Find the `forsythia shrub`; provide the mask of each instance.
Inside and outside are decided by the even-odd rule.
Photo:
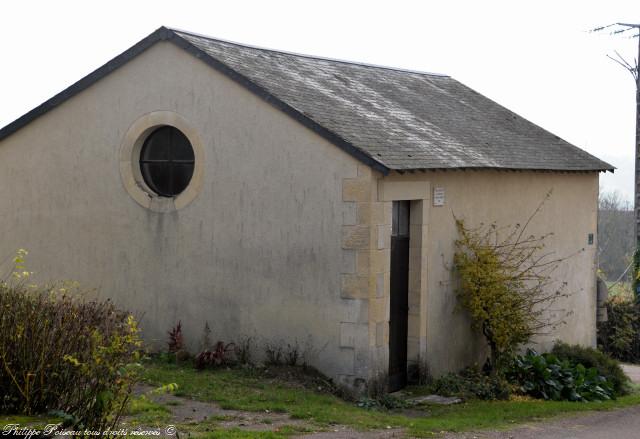
[[[550,234],[539,236],[528,234],[526,230],[529,223],[542,207],[542,202],[525,224],[501,228],[495,224],[483,225],[477,228],[468,228],[461,219],[456,219],[458,238],[455,243],[454,266],[460,281],[457,293],[461,306],[471,315],[472,327],[483,334],[490,348],[492,373],[501,373],[520,346],[527,343],[534,335],[545,334],[563,321],[559,320],[551,321],[548,309],[557,299],[568,296],[564,291],[566,283],[556,281],[551,277],[554,271],[564,259],[552,257],[551,253],[544,251],[545,241]]]
[[[40,414],[54,412],[65,416],[74,427],[101,430],[114,427],[128,400],[135,377],[135,364],[139,358],[141,346],[136,322],[132,316],[118,309],[109,301],[85,301],[78,292],[61,287],[42,287],[26,284],[24,279],[29,273],[23,272],[14,276],[18,281],[0,282],[0,413]]]

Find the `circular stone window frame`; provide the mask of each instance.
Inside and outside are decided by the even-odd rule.
[[[124,187],[129,194],[140,206],[156,212],[171,212],[184,208],[196,198],[203,186],[204,161],[204,149],[202,141],[196,130],[187,121],[184,117],[177,113],[170,111],[155,111],[138,118],[130,127],[126,133],[120,148],[119,164],[121,177]],[[140,156],[143,144],[147,138],[153,131],[163,126],[171,126],[181,131],[190,142],[194,152],[194,169],[192,177],[186,188],[179,194],[173,197],[166,197],[158,195],[145,183],[140,167]]]

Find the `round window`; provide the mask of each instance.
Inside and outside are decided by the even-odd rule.
[[[163,126],[153,131],[146,139],[142,147],[140,157],[140,168],[143,179],[147,186],[158,195],[165,197],[175,197],[185,190],[192,178],[194,171],[194,151],[191,144],[185,135],[175,127],[169,126]]]

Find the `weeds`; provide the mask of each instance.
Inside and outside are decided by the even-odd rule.
[[[253,364],[253,356],[254,342],[252,337],[243,337],[236,345],[236,350],[235,354],[238,362],[243,365],[249,365]]]
[[[266,342],[264,350],[265,356],[265,364],[270,365],[283,365],[283,357],[284,357],[282,344],[278,343],[270,342]]]
[[[285,345],[283,341],[279,341],[275,342],[271,341],[267,341],[264,348],[265,356],[265,364],[270,365],[277,365],[297,366],[302,357],[301,350],[298,341],[294,339],[294,342]]]

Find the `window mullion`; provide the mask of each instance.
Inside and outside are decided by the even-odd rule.
[[[169,185],[169,190],[170,194],[174,194],[174,182],[173,173],[174,175],[173,169],[174,165],[172,160],[173,158],[174,136],[173,130],[171,130],[170,133],[168,151]]]

